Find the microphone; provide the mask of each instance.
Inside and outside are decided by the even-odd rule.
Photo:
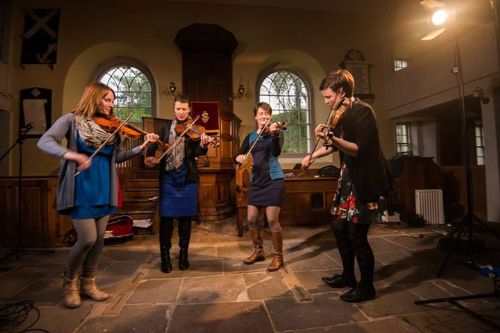
[[[33,127],[34,123],[33,122],[29,122],[31,123],[26,124],[22,127],[21,128],[21,133],[25,134],[30,131]]]

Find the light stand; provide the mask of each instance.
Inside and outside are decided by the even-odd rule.
[[[18,138],[14,144],[0,157],[0,162],[4,159],[16,145],[19,145],[18,177],[17,182],[18,187],[17,210],[17,228],[16,233],[17,241],[15,249],[11,249],[9,253],[0,259],[1,261],[15,255],[18,260],[19,258],[18,254],[25,252],[55,253],[53,250],[25,250],[21,240],[21,224],[22,202],[22,184],[23,162],[23,142],[27,134],[33,127],[31,122],[20,129],[19,133]]]
[[[456,75],[459,94],[459,101],[461,114],[462,148],[462,156],[466,182],[466,212],[464,216],[452,232],[447,237],[440,240],[440,246],[448,248],[448,252],[437,274],[439,278],[444,271],[446,265],[453,251],[457,246],[462,237],[463,232],[467,232],[467,244],[470,249],[474,249],[474,243],[472,235],[472,227],[474,220],[500,240],[500,236],[492,229],[482,221],[474,214],[473,209],[472,177],[470,163],[468,144],[467,121],[467,115],[465,105],[464,82],[462,72],[462,67],[458,37],[456,37],[454,47],[455,65],[451,71]],[[476,240],[476,248],[478,243]]]

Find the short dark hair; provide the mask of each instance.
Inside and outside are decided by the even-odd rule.
[[[186,103],[188,103],[190,108],[191,106],[191,101],[189,97],[185,94],[179,94],[175,96],[174,103],[175,105],[175,102]]]
[[[272,114],[272,109],[270,105],[268,103],[264,102],[259,102],[254,108],[253,113],[254,111],[254,117],[257,113],[257,110],[260,108],[268,112],[270,113],[268,114]]]
[[[321,82],[320,87],[320,92],[328,88],[335,92],[339,92],[341,89],[346,95],[346,97],[352,97],[353,95],[355,84],[353,75],[347,70],[343,69],[341,69],[334,71],[330,72]]]

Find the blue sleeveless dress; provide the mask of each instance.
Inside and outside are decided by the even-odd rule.
[[[111,165],[110,167],[111,158],[114,148],[114,144],[109,144],[102,148],[98,154],[93,157],[91,167],[86,170],[81,172],[75,179],[75,194],[74,207],[64,212],[73,219],[93,219],[105,216],[110,215],[116,211],[116,207],[111,205],[111,191],[110,187],[111,181]],[[78,135],[77,142],[77,151],[90,156],[97,148],[87,146]]]

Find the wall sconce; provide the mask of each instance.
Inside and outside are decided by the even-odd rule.
[[[244,96],[245,92],[245,88],[243,84],[240,83],[236,92],[232,94],[229,98],[229,100],[241,100]]]
[[[480,101],[484,104],[485,104],[489,103],[490,99],[488,97],[484,96],[484,92],[481,87],[476,87],[472,92],[472,96],[475,98],[480,99]]]
[[[170,82],[168,88],[167,87],[168,91],[168,94],[171,96],[175,96],[175,91],[176,93],[177,88],[174,82]]]

